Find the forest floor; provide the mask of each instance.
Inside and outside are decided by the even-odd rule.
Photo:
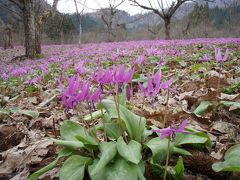
[[[89,76],[96,67],[110,67],[114,64],[118,65],[123,64],[127,67],[135,67],[135,74],[133,78],[133,98],[128,102],[128,106],[134,113],[145,117],[149,126],[153,125],[159,128],[163,128],[163,117],[167,114],[167,124],[171,125],[172,121],[181,122],[187,118],[190,122],[190,127],[196,130],[207,133],[211,141],[211,148],[200,150],[189,149],[193,156],[184,158],[185,174],[185,179],[226,179],[230,173],[217,173],[212,170],[212,164],[223,160],[224,154],[231,146],[239,142],[240,106],[240,39],[197,39],[195,40],[155,41],[141,41],[114,43],[86,44],[79,47],[75,45],[43,46],[43,55],[39,55],[38,59],[32,60],[20,60],[14,57],[23,55],[24,50],[21,46],[6,50],[0,49],[0,179],[12,179],[16,180],[25,179],[32,173],[53,161],[61,148],[52,143],[51,138],[58,138],[60,128],[64,120],[69,119],[76,122],[80,122],[78,118],[73,111],[65,112],[61,97],[61,90],[57,79],[61,76],[69,76],[77,74],[84,78]],[[168,102],[168,107],[166,111],[167,92],[161,92],[154,103],[147,101],[143,103],[140,90],[136,81],[143,79],[147,73],[156,72],[160,67],[164,79],[175,78]],[[229,51],[228,57],[222,66],[217,62],[215,56],[215,48],[220,48],[223,56],[227,48]],[[42,175],[40,179],[58,179],[60,167],[56,168]],[[87,105],[83,103],[81,107],[81,113],[84,117],[89,114]],[[141,54],[146,58],[145,62],[140,58]],[[239,176],[231,173],[231,177]],[[89,121],[90,126],[94,123]]]

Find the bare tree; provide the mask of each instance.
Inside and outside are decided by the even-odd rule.
[[[82,19],[83,13],[85,8],[86,0],[84,0],[83,4],[81,5],[83,6],[81,11],[80,12],[78,11],[77,2],[78,1],[74,0],[76,10],[79,26],[79,37],[78,44],[80,48],[82,36]]]
[[[18,7],[21,12],[21,14],[24,26],[25,38],[25,56],[32,59],[36,56],[36,53],[41,53],[41,32],[43,24],[46,22],[47,18],[54,14],[55,11],[59,0],[54,0],[52,7],[50,8],[45,9],[46,7],[43,8],[44,1],[46,5],[46,2],[43,0],[7,0],[7,1],[12,3],[17,7]]]
[[[8,0],[8,2],[10,2],[20,9],[22,14],[24,27],[25,33],[25,56],[30,58],[34,58],[36,53],[35,48],[35,9],[34,11],[35,4],[35,0],[22,0],[24,1],[16,0]]]
[[[223,4],[224,8],[224,9],[228,9],[229,12],[227,13],[223,13],[223,17],[224,16],[228,26],[228,30],[230,34],[232,30],[232,28],[233,18],[232,18],[234,13],[237,13],[233,11],[237,11],[234,9],[239,6],[237,5],[240,4],[240,2],[237,0],[228,2],[230,1],[228,0],[221,0],[219,1]]]
[[[9,23],[8,23],[5,28],[5,31],[3,37],[4,35],[4,49],[13,48],[13,42],[12,29],[12,25]]]
[[[105,25],[107,29],[107,31],[108,41],[112,41],[114,40],[116,36],[113,31],[113,24],[114,18],[118,10],[118,7],[126,0],[119,0],[121,1],[113,0],[108,0],[108,7],[106,8],[101,8],[100,10],[101,18]]]
[[[35,0],[37,1],[35,9],[35,27],[36,25],[35,34],[35,46],[36,52],[37,54],[41,54],[41,36],[44,24],[45,24],[47,20],[50,16],[54,16],[54,15],[56,11],[59,0],[54,0],[53,3],[53,4],[50,8],[49,5],[43,0]]]
[[[159,16],[164,22],[165,32],[165,39],[171,39],[170,32],[170,26],[171,20],[176,11],[180,8],[181,5],[187,2],[194,1],[192,0],[153,0],[148,0],[148,5],[143,4],[141,3],[137,0],[128,0],[134,4],[131,5],[136,6],[138,6],[144,9],[149,10],[153,12]],[[207,1],[209,0],[205,0],[203,1]]]

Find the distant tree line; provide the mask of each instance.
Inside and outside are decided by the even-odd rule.
[[[26,57],[33,57],[37,54],[41,54],[41,42],[43,37],[44,42],[48,41],[55,44],[66,43],[75,43],[79,32],[83,31],[84,42],[96,42],[98,37],[103,36],[100,41],[134,40],[132,39],[156,39],[163,38],[170,39],[171,37],[176,38],[210,37],[217,36],[217,33],[225,35],[240,36],[237,24],[240,17],[240,3],[234,3],[220,8],[217,6],[211,9],[208,2],[200,4],[195,4],[192,11],[185,14],[180,18],[174,13],[180,11],[180,7],[186,0],[180,0],[175,3],[169,4],[169,8],[163,8],[162,0],[159,0],[159,8],[152,5],[142,7],[138,0],[131,0],[134,6],[139,6],[150,11],[148,13],[131,16],[126,12],[118,9],[118,4],[125,2],[122,0],[115,4],[109,1],[109,7],[101,8],[93,13],[81,14],[81,27],[79,24],[79,14],[75,13],[71,14],[64,14],[59,12],[55,12],[58,0],[54,0],[55,4],[51,6],[45,3],[45,0],[0,0],[0,33],[8,35],[0,37],[0,43],[5,44],[4,47],[12,47],[11,43],[15,40],[7,36],[17,35],[25,41]],[[29,20],[29,15],[34,17],[34,21]],[[29,28],[29,23],[33,22],[33,28]],[[36,3],[33,8],[30,3]],[[32,39],[32,44],[28,42]],[[28,12],[26,7],[30,8]],[[88,33],[89,39],[86,38]],[[227,32],[225,34],[219,32]],[[23,4],[27,2],[30,4]]]

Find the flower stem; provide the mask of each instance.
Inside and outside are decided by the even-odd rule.
[[[102,105],[102,101],[100,97],[100,105],[101,109],[100,107],[101,112],[102,120],[104,128],[104,140],[107,141],[107,137],[105,127],[105,123],[103,117],[104,115]]]
[[[54,117],[53,120],[53,130],[55,138],[57,138],[56,126],[55,119]]]
[[[91,119],[91,120],[93,123],[93,131],[94,135],[98,141],[97,136],[96,129],[95,125],[93,121],[92,110],[91,102],[88,102],[89,111]]]
[[[167,170],[169,162],[170,151],[170,147],[171,137],[169,137],[168,141],[167,150],[167,154],[165,167],[164,176],[164,180],[166,180],[167,176]]]
[[[143,115],[143,110],[145,99],[145,95],[143,98],[143,101],[141,105],[141,111],[140,120],[138,125],[139,129],[139,132],[141,130],[140,127]]]
[[[169,113],[166,113],[167,111],[169,100],[170,91],[168,89],[167,94],[167,99],[165,109],[166,110],[164,114],[163,125],[165,127],[167,120],[167,114]]]
[[[89,126],[82,116],[80,109],[80,105],[79,104],[76,108],[77,112],[78,117],[79,115],[80,121],[81,123],[85,125],[83,126],[87,127],[87,131],[86,128],[83,128],[84,130],[85,135],[87,136],[87,132],[89,130]]]
[[[122,132],[122,134],[126,142],[128,142],[126,136],[124,132],[124,127],[122,125],[122,121],[120,117],[120,107],[119,103],[118,90],[118,86],[117,84],[116,92],[114,96],[114,100],[116,107],[117,114],[118,116],[118,122]]]
[[[221,77],[221,73],[220,72],[222,72],[222,68],[220,66],[219,78],[218,76],[217,88],[217,92],[216,101],[218,101],[218,96],[220,96],[220,90],[219,92],[220,87]]]
[[[89,129],[89,125],[88,124],[83,118],[80,110],[80,106],[77,106],[77,114],[80,118],[80,122],[81,120],[82,122],[87,128],[88,129]]]

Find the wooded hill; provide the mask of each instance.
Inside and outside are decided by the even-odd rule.
[[[172,32],[173,38],[183,38],[206,37],[222,37],[227,35],[233,37],[239,37],[240,33],[240,29],[237,25],[237,22],[240,18],[240,4],[238,1],[232,0],[226,2],[218,0],[214,3],[204,3],[200,1],[198,4],[194,3],[185,3],[176,13],[172,22]],[[113,19],[112,27],[116,36],[115,35],[115,40],[149,39],[164,38],[163,32],[163,24],[161,20],[158,16],[151,12],[143,14],[139,14],[132,16],[127,11],[118,10]],[[49,18],[44,28],[43,39],[43,43],[76,43],[76,37],[79,30],[79,24],[76,13],[70,14],[57,13],[54,17]],[[87,13],[82,16],[83,42],[91,42],[106,41],[105,25],[101,18],[101,10],[93,13]],[[9,23],[13,25],[13,29],[15,36],[15,42],[23,44],[23,36],[18,36],[23,33],[23,30],[20,13],[15,5],[4,0],[0,0],[0,24],[3,25]]]

